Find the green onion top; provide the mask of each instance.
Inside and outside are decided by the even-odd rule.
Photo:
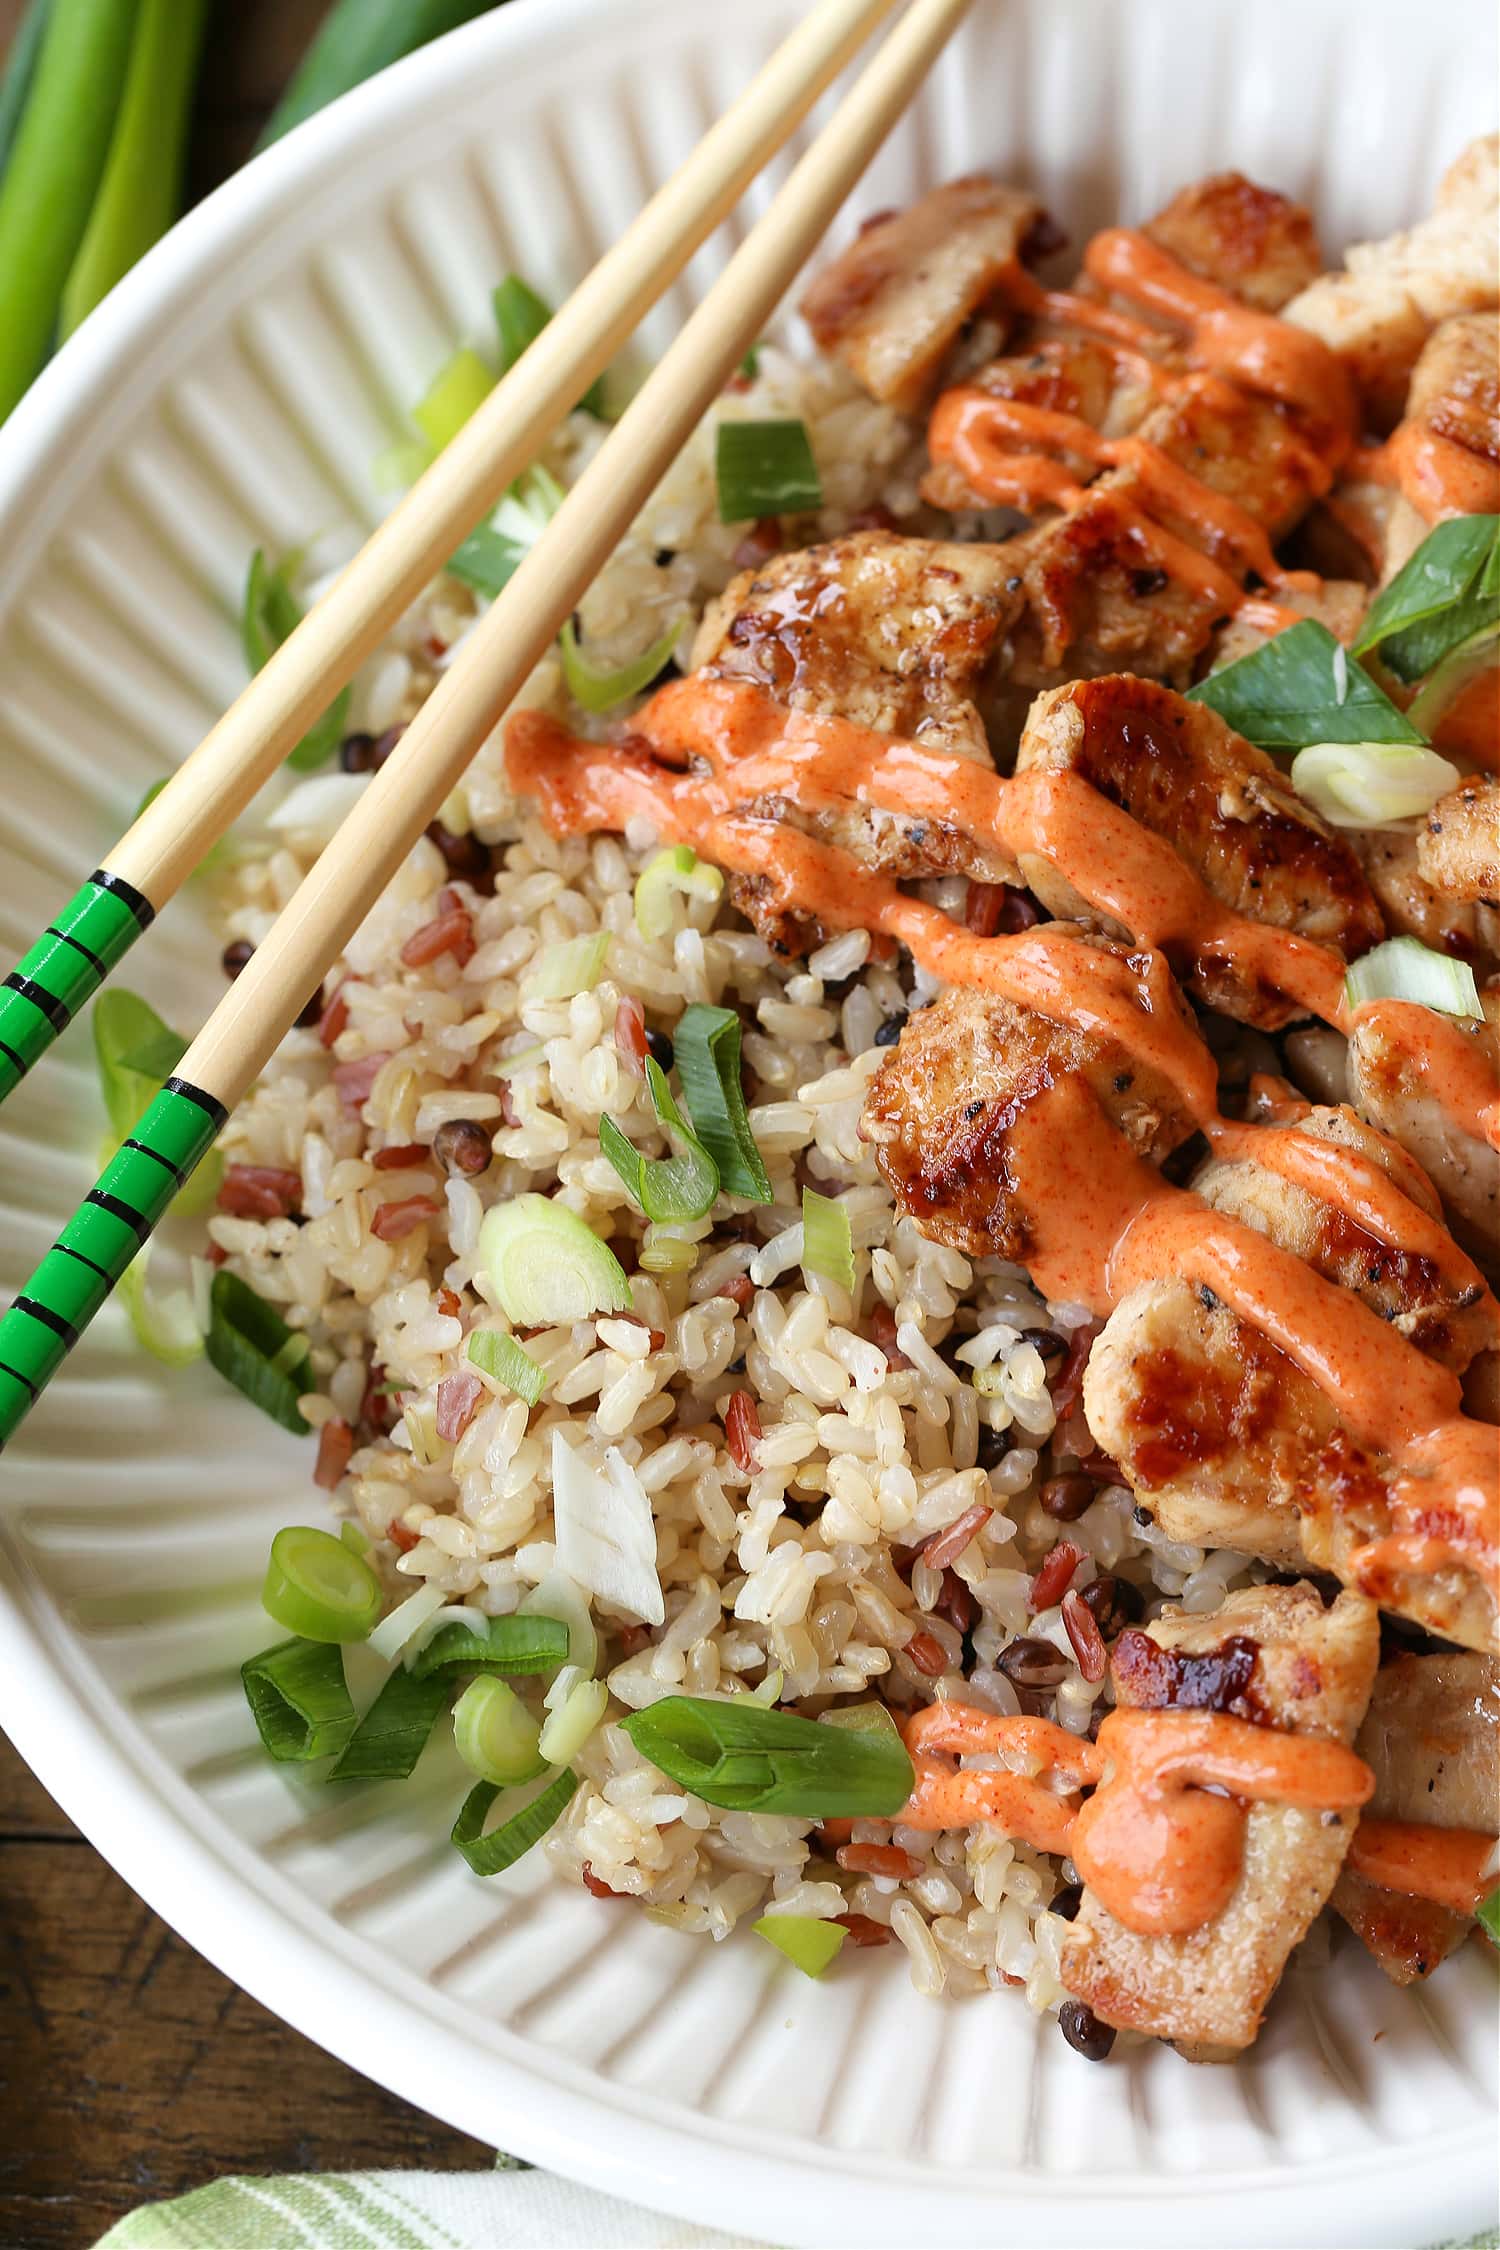
[[[508,372],[541,333],[554,314],[551,305],[519,275],[511,273],[495,288],[492,302],[500,341],[502,369]],[[605,377],[599,376],[577,402],[579,408],[602,420],[607,418]]]
[[[546,1371],[510,1336],[499,1330],[477,1329],[468,1338],[466,1356],[473,1366],[533,1406],[538,1402],[546,1383]]]
[[[850,1220],[842,1204],[805,1186],[802,1192],[804,1243],[802,1262],[805,1271],[820,1275],[852,1293],[856,1284]]]
[[[221,1268],[213,1277],[210,1294],[210,1324],[204,1347],[213,1367],[274,1420],[296,1435],[306,1434],[309,1426],[299,1410],[299,1397],[312,1386],[305,1377],[310,1346],[305,1337],[293,1332],[274,1309],[236,1276]]]
[[[307,1762],[341,1752],[355,1729],[356,1714],[345,1683],[340,1649],[337,1645],[294,1638],[258,1653],[241,1667],[242,1684],[261,1740],[268,1753],[279,1762]]]
[[[621,1723],[638,1750],[682,1789],[722,1807],[812,1818],[895,1816],[911,1792],[913,1765],[900,1739],[881,1732],[831,1727],[759,1705],[747,1696],[728,1701],[674,1695],[629,1715]]]
[[[806,424],[800,420],[721,420],[716,433],[716,475],[719,516],[726,523],[815,510],[823,503],[821,482]]]
[[[1493,1943],[1500,1947],[1500,1886],[1489,1892],[1477,1909],[1477,1918]]]
[[[767,1205],[775,1199],[761,1155],[750,1128],[741,1082],[741,1025],[735,1011],[696,1003],[683,1012],[674,1033],[674,1056],[686,1105],[699,1141],[714,1161],[724,1192]]]
[[[500,1793],[494,1785],[480,1781],[466,1798],[451,1832],[452,1842],[476,1874],[489,1877],[516,1863],[555,1824],[578,1787],[577,1776],[566,1768],[540,1783],[529,1795],[522,1791],[501,1800],[499,1823],[486,1829],[486,1823]]]
[[[675,1105],[664,1073],[653,1057],[644,1066],[658,1120],[680,1152],[666,1159],[649,1159],[631,1143],[620,1126],[607,1113],[600,1118],[600,1146],[640,1210],[654,1222],[671,1224],[705,1216],[717,1197],[719,1182],[716,1165]]]

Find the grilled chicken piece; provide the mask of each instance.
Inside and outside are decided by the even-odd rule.
[[[1141,475],[1127,463],[1098,477],[1077,506],[1009,543],[1025,593],[1025,611],[1015,633],[1014,677],[1032,688],[1115,670],[1131,670],[1186,686],[1201,653],[1232,605],[1228,599],[1166,569],[1148,517],[1172,540],[1210,556],[1233,577],[1244,578],[1244,561],[1201,525],[1154,498],[1144,507]],[[1229,385],[1173,396],[1145,417],[1138,436],[1214,493],[1234,503],[1275,541],[1289,531],[1316,496],[1316,459],[1272,402]]]
[[[1028,347],[991,361],[966,380],[973,388],[997,398],[1078,418],[1112,439],[1136,427],[1152,405],[1152,391],[1140,376],[1094,339],[1073,330],[1053,335],[1040,328]],[[935,461],[922,479],[921,493],[931,504],[954,513],[986,511],[996,504],[974,490],[954,463]],[[1097,465],[1083,454],[1062,447],[1053,456],[1077,484],[1085,484],[1094,476]]]
[[[1324,624],[1346,648],[1355,640],[1370,602],[1369,586],[1358,580],[1325,575],[1312,590],[1294,587],[1277,588],[1276,608],[1291,610]],[[1280,618],[1261,618],[1252,607],[1235,614],[1213,639],[1209,671],[1216,671],[1261,647],[1284,627]]]
[[[1449,893],[1434,883],[1424,864],[1423,839],[1406,828],[1351,830],[1349,840],[1362,866],[1390,935],[1412,935],[1434,950],[1472,961],[1481,960],[1488,949],[1481,916],[1471,900]],[[1456,792],[1442,803],[1451,804]]]
[[[1490,463],[1500,462],[1500,317],[1492,310],[1458,315],[1442,323],[1432,334],[1413,370],[1405,417]]]
[[[1287,1960],[1336,1884],[1355,1816],[1264,1801],[1248,1806],[1241,1877],[1224,1911],[1201,1929],[1184,1935],[1141,1935],[1117,1922],[1087,1887],[1062,1948],[1061,1981],[1104,2022],[1170,2040],[1189,2061],[1228,2060],[1251,2044]],[[1327,1611],[1312,1585],[1241,1588],[1213,1615],[1188,1616],[1170,1609],[1142,1630],[1129,1630],[1114,1644],[1113,1673],[1117,1702],[1128,1708],[1214,1707],[1269,1727],[1351,1743],[1368,1703],[1378,1655],[1378,1617],[1372,1602],[1345,1591]]]
[[[1212,175],[1181,190],[1143,230],[1181,263],[1259,310],[1276,314],[1323,271],[1323,258],[1314,223],[1308,209],[1234,171]]]
[[[1425,831],[1416,840],[1416,861],[1422,877],[1442,897],[1500,906],[1500,777],[1472,777],[1438,801],[1428,814]]]
[[[1497,194],[1500,190],[1500,135],[1475,140],[1444,176],[1431,217],[1409,230],[1349,250],[1344,270],[1314,280],[1284,307],[1285,318],[1319,335],[1342,355],[1358,383],[1372,428],[1388,429],[1402,416],[1410,374],[1432,330],[1450,316],[1493,307],[1497,301]]]
[[[1462,1374],[1476,1353],[1495,1341],[1495,1314],[1477,1277],[1445,1276],[1428,1256],[1387,1245],[1337,1208],[1260,1163],[1211,1157],[1193,1176],[1190,1186],[1211,1208],[1251,1226],[1349,1290],[1425,1353]],[[1290,1129],[1350,1151],[1378,1165],[1417,1210],[1435,1219],[1441,1213],[1438,1199],[1420,1166],[1396,1143],[1363,1122],[1347,1107],[1316,1107]]]
[[[706,613],[692,653],[692,666],[714,677],[754,681],[797,710],[841,716],[875,731],[911,737],[939,751],[991,765],[981,705],[1017,601],[1002,550],[987,546],[926,541],[870,529],[776,558],[738,577]],[[863,864],[905,879],[957,870],[994,884],[1016,880],[1011,861],[975,844],[952,826],[857,809],[810,810],[770,797],[757,800],[753,810],[785,821],[855,854]],[[780,951],[804,950],[815,926],[768,906],[760,880],[735,877],[730,888],[736,903]]]
[[[1355,1748],[1375,1772],[1375,1792],[1366,1809],[1370,1816],[1484,1833],[1500,1831],[1500,1664],[1472,1652],[1425,1655],[1402,1654],[1379,1671]],[[1474,1922],[1429,1900],[1387,1891],[1345,1867],[1330,1900],[1394,1983],[1404,1986],[1430,1974],[1466,1937]]]
[[[865,223],[851,245],[812,281],[799,307],[820,349],[840,357],[868,392],[904,412],[918,412],[937,383],[944,360],[972,315],[1001,295],[1005,281],[1027,254],[1052,248],[1060,239],[1039,201],[978,174],[946,183],[903,211],[880,214]]]
[[[955,986],[910,1019],[870,1086],[861,1128],[875,1147],[878,1166],[902,1205],[932,1237],[969,1254],[1025,1258],[1031,1224],[1024,1197],[1007,1178],[1006,1139],[1020,1112],[1062,1074],[1080,1074],[1137,1153],[1160,1160],[1195,1129],[1180,1092],[1166,1079],[1138,1066],[1125,1048],[1109,1038],[1068,1028],[993,994]],[[1074,942],[1120,957],[1126,949],[1079,931]]]
[[[1253,1554],[1282,1567],[1318,1569],[1350,1580],[1355,1550],[1390,1534],[1386,1462],[1351,1437],[1327,1394],[1256,1330],[1237,1318],[1211,1291],[1174,1277],[1143,1284],[1122,1299],[1094,1343],[1084,1377],[1084,1411],[1093,1438],[1118,1464],[1137,1497],[1173,1539]],[[1452,1568],[1429,1574],[1403,1572],[1381,1582],[1382,1606],[1464,1646],[1491,1651],[1497,1642],[1494,1598],[1474,1572]]]
[[[1074,682],[1037,698],[1021,739],[1017,768],[1076,772],[1155,835],[1165,837],[1210,892],[1237,914],[1329,944],[1349,960],[1383,936],[1382,919],[1349,842],[1332,832],[1290,786],[1271,758],[1234,733],[1212,709],[1130,674]],[[1194,957],[1167,949],[1194,998],[1260,1029],[1275,1030],[1306,1011],[1215,950]],[[1061,872],[1039,856],[1021,855],[1021,876],[1051,913],[1087,921],[1116,937],[1130,934],[1091,909]]]
[[[1348,1045],[1349,1081],[1352,1103],[1366,1120],[1396,1140],[1417,1159],[1439,1193],[1454,1236],[1486,1272],[1500,1272],[1500,1161],[1487,1142],[1464,1131],[1445,1111],[1428,1084],[1423,1059],[1384,1034],[1377,1019],[1357,1021]],[[1495,1016],[1500,1010],[1500,994],[1492,988],[1483,994],[1487,1020],[1454,1019],[1458,1030],[1473,1041],[1494,1071],[1497,1055]]]

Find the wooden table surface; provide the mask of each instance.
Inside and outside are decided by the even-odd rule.
[[[484,2166],[493,2153],[396,2100],[288,2029],[201,1959],[138,1899],[70,1825],[0,1735],[0,2245],[5,2250],[84,2250],[133,2205],[186,2191],[224,2173],[336,2169],[383,2165]],[[241,162],[327,0],[220,0],[205,65],[191,165],[191,189],[200,195]],[[25,0],[0,0],[0,52],[7,46]]]

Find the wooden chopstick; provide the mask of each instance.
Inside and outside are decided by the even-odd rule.
[[[540,336],[188,758],[0,987],[0,1101],[31,1068],[428,582],[521,471],[828,85],[897,0],[821,0],[559,311]]]
[[[915,0],[675,341],[425,704],[184,1056],[178,1068],[8,1312],[0,1320],[0,1442],[15,1428],[240,1099],[508,706],[768,318],[972,1]]]

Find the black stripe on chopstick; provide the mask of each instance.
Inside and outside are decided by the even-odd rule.
[[[155,915],[154,909],[144,895],[125,879],[104,868],[95,870],[89,879],[91,883],[117,897],[132,914],[142,931],[148,928]]]
[[[4,979],[5,988],[16,992],[45,1016],[59,1034],[67,1029],[71,1021],[71,1012],[66,1003],[17,969]]]
[[[21,1295],[14,1300],[14,1309],[28,1315],[53,1332],[71,1349],[78,1339],[79,1332],[75,1325],[37,1300]]]
[[[130,1206],[114,1195],[96,1188],[87,1194],[86,1201],[102,1209],[130,1228],[143,1244],[151,1232],[151,1223]]]
[[[163,1090],[183,1097],[193,1103],[212,1119],[216,1131],[222,1128],[227,1119],[228,1110],[217,1098],[188,1081],[179,1077],[170,1077],[165,1082]]]

